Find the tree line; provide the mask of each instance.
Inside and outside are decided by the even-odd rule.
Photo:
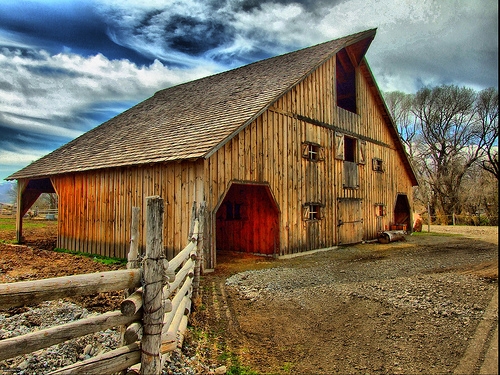
[[[498,185],[499,171],[498,148],[498,90],[494,88],[477,91],[470,88],[451,85],[444,85],[435,87],[424,87],[414,94],[408,94],[397,91],[384,93],[385,100],[413,166],[420,184],[415,190],[414,201],[417,211],[426,212],[438,223],[451,224],[458,218],[462,224],[475,224],[498,225]]]

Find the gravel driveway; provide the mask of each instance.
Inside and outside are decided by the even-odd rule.
[[[408,236],[407,241],[384,245],[372,243],[340,248],[288,260],[251,259],[245,262],[229,255],[214,274],[206,276],[205,287],[213,292],[205,295],[206,312],[200,318],[206,329],[218,331],[219,346],[236,354],[241,362],[262,373],[284,374],[385,373],[415,374],[468,373],[479,373],[488,345],[484,345],[472,356],[466,356],[486,313],[491,321],[481,344],[489,344],[497,322],[497,306],[488,306],[498,291],[498,243],[494,244],[498,232],[494,234],[483,234],[481,239],[446,235],[434,236],[426,235]],[[479,232],[472,230],[467,236],[477,236]]]

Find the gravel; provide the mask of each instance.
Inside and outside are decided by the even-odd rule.
[[[67,366],[76,362],[88,359],[112,350],[120,346],[121,339],[120,332],[115,329],[109,329],[104,331],[88,335],[59,344],[28,354],[9,359],[4,361],[0,361],[0,374],[31,375],[46,374],[51,371]],[[26,334],[35,331],[89,317],[95,314],[76,304],[62,300],[41,303],[39,306],[0,312],[0,340]],[[210,371],[200,363],[188,343],[182,350],[177,349],[168,354],[163,373],[165,375],[193,375],[207,370],[206,374]]]

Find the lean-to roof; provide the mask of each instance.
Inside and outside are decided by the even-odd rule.
[[[232,70],[162,90],[144,101],[95,128],[10,176],[8,179],[33,178],[97,169],[201,158],[205,157],[256,118],[280,97],[342,48],[355,45],[362,58],[376,34],[372,29],[294,52],[257,62]]]

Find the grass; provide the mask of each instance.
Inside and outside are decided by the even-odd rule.
[[[16,222],[15,218],[0,218],[0,230],[11,231],[15,231],[16,229]],[[47,222],[44,220],[23,220],[23,228],[31,229],[32,228],[43,228],[47,226]]]
[[[68,249],[55,248],[53,251],[61,253],[65,253],[73,255],[82,256],[91,258],[96,261],[107,265],[126,265],[127,263],[127,259],[123,258],[109,257],[104,256],[95,254],[91,254],[77,251],[66,250]]]
[[[412,236],[431,236],[450,237],[461,237],[464,235],[460,234],[449,233],[437,232],[429,232],[423,231],[421,232],[412,232]]]
[[[243,365],[237,355],[231,352],[224,351],[219,357],[219,360],[226,362],[230,362],[230,365],[228,366],[226,374],[229,375],[259,375],[259,373],[251,369],[251,367]]]

